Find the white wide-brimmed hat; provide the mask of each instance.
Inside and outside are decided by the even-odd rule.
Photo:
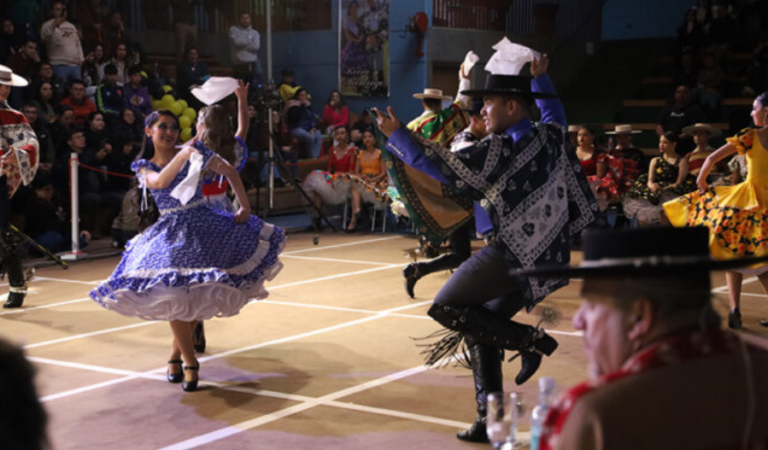
[[[567,132],[570,133],[578,133],[579,129],[581,128],[580,125],[569,124],[568,127]]]
[[[617,125],[614,127],[614,131],[609,131],[604,134],[611,135],[635,134],[643,133],[641,130],[633,130],[631,124],[623,124],[621,125]]]
[[[18,75],[14,74],[12,70],[8,67],[0,64],[0,84],[5,85],[19,87],[24,87],[28,85],[28,81],[24,78]]]
[[[696,123],[696,124],[689,126],[683,128],[682,130],[684,134],[689,135],[693,135],[695,131],[704,131],[708,132],[711,137],[718,136],[722,134],[720,130],[708,124],[702,123]]]
[[[436,99],[446,101],[451,101],[452,97],[444,95],[442,90],[438,89],[429,88],[425,88],[423,93],[412,94],[415,99]]]

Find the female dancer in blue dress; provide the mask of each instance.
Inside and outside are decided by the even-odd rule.
[[[174,337],[168,369],[168,381],[181,382],[185,392],[197,389],[199,364],[194,354],[192,333],[197,321],[235,315],[252,298],[264,298],[268,295],[263,283],[275,277],[282,267],[278,257],[285,243],[284,231],[250,215],[250,209],[242,183],[235,169],[227,162],[198,141],[178,149],[176,145],[179,135],[178,119],[172,112],[161,110],[153,113],[148,117],[145,131],[154,148],[154,156],[150,159],[138,159],[132,166],[142,188],[151,192],[160,214],[156,223],[145,230],[130,243],[114,273],[91,293],[92,298],[102,306],[128,316],[169,321]],[[235,214],[213,209],[204,201],[199,174],[195,177],[195,167],[224,175],[232,186],[240,206]],[[175,197],[182,197],[174,189],[182,182],[195,190],[185,203]]]

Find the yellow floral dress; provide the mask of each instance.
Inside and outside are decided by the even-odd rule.
[[[710,230],[710,253],[715,259],[724,260],[743,257],[768,255],[768,151],[761,144],[754,129],[746,129],[726,140],[736,147],[740,155],[746,155],[748,174],[745,181],[737,185],[712,187],[703,194],[698,191],[668,202],[663,205],[670,222],[676,227],[691,226],[707,226]]]

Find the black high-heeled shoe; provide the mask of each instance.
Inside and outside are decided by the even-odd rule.
[[[185,377],[182,381],[182,389],[187,392],[191,392],[196,390],[198,385],[199,379],[191,380],[193,381],[187,381]],[[199,365],[197,366],[184,366],[183,369],[185,373],[188,371],[199,371]]]
[[[171,383],[181,383],[183,379],[183,371],[179,373],[171,373],[169,367],[167,370],[167,381]],[[182,366],[183,362],[182,360],[175,359],[173,360],[169,360],[168,363],[170,365],[177,365]]]

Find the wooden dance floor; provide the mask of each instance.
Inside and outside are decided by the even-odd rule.
[[[458,449],[487,448],[458,441],[453,434],[474,420],[474,393],[470,371],[460,368],[426,369],[413,338],[423,337],[439,329],[425,314],[433,296],[450,275],[447,271],[423,278],[416,287],[417,299],[409,299],[403,289],[402,268],[407,262],[405,250],[416,246],[415,238],[398,235],[349,235],[324,233],[319,246],[312,245],[312,234],[291,235],[282,260],[286,267],[269,286],[270,299],[248,305],[238,316],[206,322],[208,353],[200,356],[202,389],[185,394],[179,386],[164,381],[171,337],[168,324],[129,318],[101,308],[88,298],[88,291],[111,273],[119,258],[78,262],[66,271],[54,267],[38,270],[23,310],[0,310],[0,336],[24,346],[38,370],[36,383],[50,417],[49,432],[54,449],[310,449]],[[580,282],[576,281],[547,300],[562,312],[562,319],[551,332],[561,345],[553,356],[545,359],[535,379],[519,388],[512,381],[519,368],[518,359],[505,365],[506,389],[520,391],[530,407],[538,400],[537,376],[555,376],[559,391],[587,378],[582,340],[570,321],[577,306]],[[756,320],[768,316],[768,304],[758,282],[746,280],[742,308],[746,329],[763,334]],[[724,315],[727,309],[723,274],[714,275],[717,310]],[[520,314],[519,319],[534,324],[535,316]],[[519,427],[527,438],[528,421],[525,417]]]

